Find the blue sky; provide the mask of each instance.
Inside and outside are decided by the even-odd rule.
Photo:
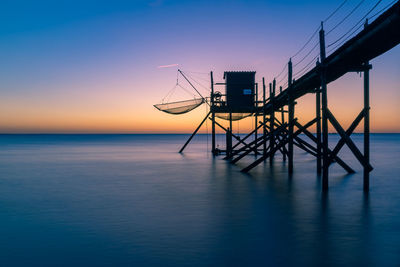
[[[176,68],[158,69],[160,65],[177,64],[184,70],[204,72],[215,71],[217,79],[221,79],[223,70],[257,70],[257,80],[264,76],[269,81],[278,74],[288,60],[306,41],[319,25],[343,1],[146,1],[3,1],[0,10],[0,116],[0,131],[88,131],[92,130],[140,132],[145,131],[163,131],[145,123],[148,119],[135,115],[137,110],[144,110],[148,118],[158,118],[169,125],[177,120],[158,113],[152,106],[175,84]],[[371,79],[378,84],[385,83],[384,89],[393,96],[388,109],[397,113],[399,76],[399,48],[397,47],[372,63],[376,64]],[[364,1],[357,10],[327,37],[327,45],[352,27],[377,1]],[[350,0],[325,25],[327,31],[343,19],[360,1]],[[183,118],[175,127],[180,131],[191,131],[185,125],[200,115],[196,113]],[[384,0],[371,15],[392,1]],[[304,54],[300,54],[294,61],[301,59]],[[338,85],[338,92],[345,89]],[[310,46],[318,40],[313,39]],[[307,52],[312,46],[302,52]]]

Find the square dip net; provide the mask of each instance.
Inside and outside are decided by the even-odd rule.
[[[195,99],[180,101],[168,103],[163,103],[154,105],[154,107],[161,111],[171,114],[177,115],[178,114],[183,114],[188,112],[198,107],[204,103],[206,101],[202,98],[195,98]]]

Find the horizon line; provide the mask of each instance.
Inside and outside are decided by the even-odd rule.
[[[193,133],[191,132],[136,132],[9,132],[11,133],[4,132],[0,132],[0,135],[85,135],[83,134],[90,135],[146,135],[146,134],[150,135],[154,134],[161,135],[189,135]],[[370,132],[370,134],[400,134],[400,132]],[[211,135],[211,133],[196,133],[199,135]],[[354,132],[351,134],[365,134],[362,132]],[[327,134],[335,134],[339,135],[339,133],[335,132],[330,132]],[[225,133],[217,133],[215,134],[221,135],[225,135]],[[312,132],[310,133],[316,134],[316,132]],[[245,134],[247,133],[241,133],[243,134],[241,135]]]

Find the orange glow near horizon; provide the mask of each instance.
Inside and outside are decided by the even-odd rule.
[[[154,97],[145,92],[141,96],[142,102],[137,93],[129,90],[121,90],[117,96],[104,89],[93,94],[77,94],[73,93],[60,96],[49,96],[45,99],[38,99],[33,96],[25,98],[23,102],[15,103],[15,99],[2,100],[3,104],[0,109],[0,132],[5,133],[191,133],[205,116],[207,111],[205,105],[189,113],[181,115],[172,115],[160,112],[153,107]],[[363,102],[362,79],[356,75],[351,76],[332,83],[328,88],[329,100],[329,106],[331,110],[344,127],[347,128],[362,109]],[[400,132],[398,96],[392,97],[371,85],[371,132]],[[301,123],[306,123],[315,117],[315,94],[310,94],[298,99],[296,107],[296,115]],[[254,126],[254,116],[233,123],[233,132],[248,133]],[[200,133],[211,132],[211,126],[209,122],[201,128]],[[356,131],[362,132],[362,121]],[[228,126],[227,121],[219,120],[223,125]],[[314,132],[315,127],[309,129]],[[352,90],[347,90],[348,85]]]
[[[192,133],[207,113],[205,105],[187,114],[176,116],[161,112],[152,107],[176,85],[178,67],[184,71],[203,72],[196,76],[204,86],[198,89],[207,97],[209,93],[203,87],[209,87],[209,71],[214,70],[214,82],[222,82],[223,71],[240,70],[255,70],[257,83],[264,77],[268,84],[307,39],[329,10],[334,10],[337,4],[333,1],[316,1],[307,5],[294,1],[290,3],[254,1],[250,4],[245,1],[232,1],[228,9],[225,2],[215,2],[212,7],[201,1],[183,2],[176,6],[166,1],[158,6],[149,5],[143,1],[131,1],[131,9],[116,10],[108,13],[109,6],[97,14],[92,14],[94,6],[86,7],[87,14],[80,11],[72,17],[53,16],[35,3],[38,12],[43,12],[43,21],[28,9],[21,14],[32,18],[18,21],[11,15],[0,34],[0,56],[2,63],[0,67],[0,133]],[[370,73],[371,132],[400,132],[400,45],[369,62],[374,66]],[[328,106],[344,128],[348,127],[363,107],[363,78],[352,72],[328,85]],[[295,116],[304,124],[315,117],[315,95],[307,95],[297,101]],[[327,37],[327,45],[339,37],[359,19],[355,14]],[[254,117],[233,123],[233,132],[247,133],[253,129]],[[178,89],[170,101],[190,99],[196,94],[181,76],[180,81],[193,95]],[[301,63],[301,58],[319,41],[316,34],[311,43],[293,62],[305,64],[310,58]],[[330,30],[340,20],[341,16],[335,16],[323,27]],[[200,133],[211,132],[210,122],[201,128]],[[302,68],[301,64],[293,70],[295,74]],[[322,16],[310,16],[310,10]],[[363,121],[356,131],[362,132]],[[202,19],[206,11],[208,15],[207,20]],[[223,92],[223,87],[215,89]],[[194,12],[187,13],[188,8]]]

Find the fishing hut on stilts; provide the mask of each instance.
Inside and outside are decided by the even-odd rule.
[[[323,23],[315,33],[319,33],[318,43],[312,49],[319,47],[319,53],[298,76],[294,79],[292,58],[283,70],[287,70],[287,83],[277,89],[277,83],[275,79],[267,85],[263,77],[262,82],[262,100],[259,100],[259,87],[255,80],[255,71],[234,72],[230,71],[224,73],[224,83],[214,83],[213,72],[210,73],[211,87],[210,96],[206,98],[202,96],[181,70],[177,70],[201,97],[192,100],[154,105],[158,110],[173,114],[180,114],[190,111],[204,103],[209,106],[209,111],[179,152],[183,152],[205,121],[212,120],[212,147],[211,152],[215,155],[224,154],[226,159],[235,164],[251,153],[256,156],[253,162],[240,171],[248,172],[263,162],[268,160],[272,163],[276,154],[281,153],[284,161],[288,162],[288,173],[290,177],[294,171],[293,155],[295,146],[315,157],[317,174],[322,176],[322,190],[327,192],[329,183],[329,167],[335,163],[342,167],[348,173],[356,172],[339,156],[340,150],[346,145],[363,168],[363,191],[369,191],[369,175],[373,168],[370,163],[370,89],[369,78],[372,67],[369,62],[373,59],[392,49],[400,43],[400,1],[396,1],[393,5],[381,14],[371,23],[366,20],[361,31],[351,38],[342,42],[342,37],[326,46],[324,27]],[[328,84],[338,79],[347,73],[363,73],[363,107],[350,126],[345,130],[328,107]],[[315,118],[308,122],[302,124],[295,115],[295,107],[298,99],[307,94],[315,94]],[[232,130],[232,121],[254,116],[254,129],[244,137],[234,134]],[[362,152],[350,137],[362,120],[364,122],[363,129],[364,136]],[[226,145],[224,149],[216,148],[216,127],[221,128],[226,134]],[[329,147],[328,122],[340,137],[333,149]],[[225,127],[218,122],[217,118],[229,121],[229,127]],[[215,90],[215,86],[225,85],[225,93]],[[317,132],[311,133],[309,128],[314,124]],[[335,45],[327,53],[325,48]],[[267,99],[267,88],[269,92]]]
[[[262,147],[254,146],[258,141],[263,140],[263,136],[270,132],[270,128],[266,123],[270,121],[269,114],[264,113],[261,107],[271,98],[266,98],[265,83],[263,89],[262,100],[259,100],[258,85],[255,81],[255,71],[226,71],[223,76],[224,82],[216,83],[214,81],[213,72],[210,72],[210,97],[203,97],[199,91],[187,76],[181,69],[177,72],[184,78],[200,97],[196,99],[180,101],[169,103],[161,103],[154,106],[161,111],[172,114],[181,114],[186,113],[198,107],[205,102],[209,107],[209,111],[179,151],[181,154],[187,146],[198,132],[202,126],[207,120],[211,121],[211,151],[213,155],[225,155],[225,159],[230,159],[234,156],[243,153],[244,155],[253,154],[258,155],[267,153],[267,146]],[[254,117],[254,129],[243,137],[233,132],[233,122],[241,120],[250,117]],[[216,133],[217,127],[225,133],[225,146],[222,148],[217,146],[216,137]],[[227,121],[229,126],[226,127],[217,120],[223,120]],[[224,90],[215,90],[221,88],[225,86]],[[269,93],[272,94],[272,86]],[[262,136],[258,135],[262,130]],[[284,112],[282,108],[279,112]]]

